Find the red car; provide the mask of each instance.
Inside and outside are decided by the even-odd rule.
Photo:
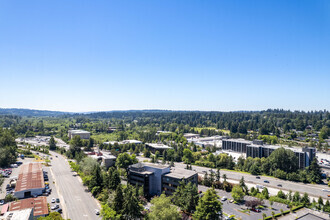
[[[259,209],[252,208],[251,210],[258,213],[261,212]]]

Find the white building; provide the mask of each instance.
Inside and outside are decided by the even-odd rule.
[[[68,134],[69,139],[71,139],[75,136],[79,135],[81,139],[89,139],[90,137],[90,132],[82,130],[70,130],[69,129]]]

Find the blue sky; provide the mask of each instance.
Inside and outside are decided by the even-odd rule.
[[[14,1],[0,1],[0,108],[13,108],[11,107],[84,112],[89,111],[143,109],[200,110],[232,111],[237,110],[261,110],[271,108],[279,108],[295,110],[330,110],[330,1],[270,1],[200,0],[158,1],[154,0],[128,1],[123,0],[113,1],[68,1],[64,0],[48,1]]]

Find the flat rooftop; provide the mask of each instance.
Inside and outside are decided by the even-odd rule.
[[[45,196],[41,196],[41,197],[25,199],[16,201],[16,202],[11,202],[9,211],[13,211],[26,209],[33,208],[33,215],[35,216],[48,215],[49,212],[48,211],[47,199]]]
[[[186,138],[198,136],[201,136],[199,134],[189,133],[185,133],[182,135]]]
[[[170,166],[166,165],[165,165],[153,163],[142,162],[144,163],[138,163],[131,165],[131,167],[136,168],[142,168],[147,166],[150,167],[161,169],[167,168]]]
[[[222,141],[227,141],[236,142],[243,143],[252,144],[252,141],[245,140],[245,139],[240,138],[238,139],[225,139]]]
[[[40,188],[44,188],[45,187],[43,175],[42,166],[40,163],[27,163],[29,164],[24,164],[21,166],[16,185],[15,190],[15,192],[17,192],[25,190]]]
[[[258,145],[252,144],[247,146],[260,147],[272,149],[276,149],[275,150],[282,147],[285,149],[288,149],[294,152],[303,152],[303,148],[300,149],[296,148],[291,148],[286,146],[272,145]]]
[[[168,177],[179,179],[183,179],[183,178],[187,179],[191,177],[196,174],[197,174],[197,172],[190,170],[179,168],[172,168],[170,173],[168,173],[163,176]]]
[[[68,131],[72,134],[73,133],[79,133],[82,134],[80,133],[90,134],[90,132],[83,130],[70,130]]]
[[[172,147],[166,146],[168,145],[153,143],[146,143],[147,146],[157,149],[163,149],[161,150],[166,149],[172,149]]]
[[[15,211],[9,211],[4,214],[4,216],[0,216],[0,220],[29,220],[31,215],[32,209],[33,208],[26,208],[28,209],[24,209]]]

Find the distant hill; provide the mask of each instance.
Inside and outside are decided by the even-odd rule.
[[[72,113],[56,111],[40,110],[28,109],[10,108],[0,108],[0,115],[12,115],[36,117],[58,116],[66,114],[70,114]]]

